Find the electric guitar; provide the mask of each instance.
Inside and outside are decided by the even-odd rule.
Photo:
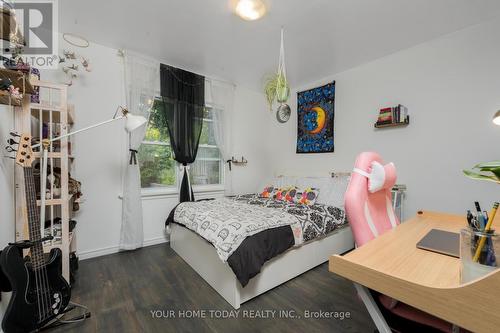
[[[39,213],[36,200],[35,184],[32,165],[33,159],[33,153],[31,149],[31,135],[22,134],[20,138],[19,146],[16,156],[16,163],[23,168],[25,187],[28,222],[30,240],[9,245],[0,253],[0,265],[12,288],[12,295],[2,322],[2,328],[5,333],[30,332],[38,330],[53,320],[66,309],[70,300],[70,287],[62,275],[62,269],[61,250],[57,248],[52,249],[46,261],[43,249],[43,242],[53,237],[42,238]],[[31,256],[23,258],[23,249],[30,249]],[[42,190],[42,195],[46,194]]]

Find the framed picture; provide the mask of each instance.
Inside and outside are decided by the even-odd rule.
[[[326,85],[305,91],[298,92],[297,100],[298,104],[297,108],[298,118],[297,145],[296,153],[329,153],[334,152],[334,118],[335,112],[334,108],[335,94],[335,80],[333,82]]]

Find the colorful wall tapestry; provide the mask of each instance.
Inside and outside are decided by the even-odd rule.
[[[335,81],[326,85],[305,91],[299,92],[297,97],[298,103],[297,111],[298,115],[297,153],[323,153],[334,152],[334,117]]]

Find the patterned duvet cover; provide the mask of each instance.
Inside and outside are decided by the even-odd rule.
[[[176,207],[173,219],[176,223],[181,224],[195,232],[208,241],[215,247],[220,258],[226,262],[246,238],[266,230],[287,226],[291,228],[294,238],[294,245],[298,246],[304,243],[326,235],[343,226],[347,223],[344,210],[340,208],[321,204],[315,204],[310,206],[278,200],[263,198],[256,194],[248,194],[230,198],[193,202],[184,202]]]

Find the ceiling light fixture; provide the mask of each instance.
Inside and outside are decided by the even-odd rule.
[[[236,6],[235,11],[238,16],[245,20],[251,21],[256,20],[262,17],[266,12],[266,7],[262,0],[239,0]]]

